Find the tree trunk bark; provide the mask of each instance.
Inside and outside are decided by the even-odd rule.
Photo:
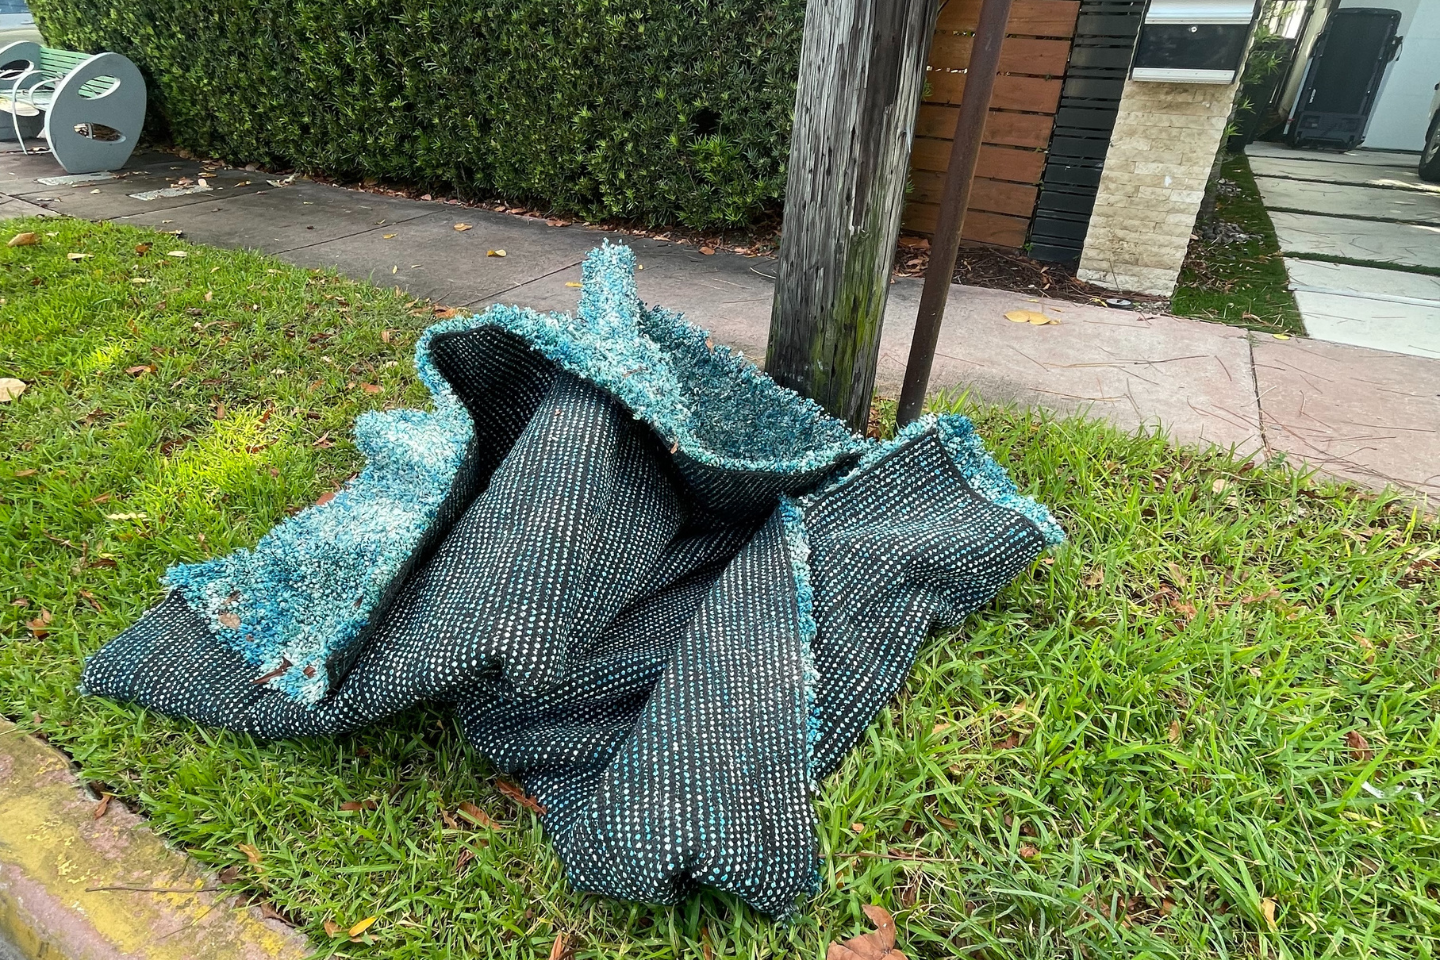
[[[937,0],[810,0],[806,14],[789,164],[782,238],[766,365],[773,379],[811,398],[859,432],[868,422],[883,318],[903,202],[914,128],[938,6]]]

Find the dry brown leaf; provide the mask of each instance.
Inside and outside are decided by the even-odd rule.
[[[894,947],[896,939],[896,928],[892,915],[885,909],[879,905],[867,904],[862,906],[862,910],[865,914],[877,928],[872,936],[879,938],[878,942],[884,951],[888,952]]]
[[[7,402],[16,399],[24,393],[28,386],[25,382],[15,378],[0,378],[0,402]]]
[[[827,949],[826,960],[906,960],[905,955],[895,948],[896,930],[893,918],[884,908],[877,905],[866,905],[861,908],[876,927],[876,931],[855,937],[842,943],[833,941]]]
[[[1194,619],[1198,613],[1197,608],[1192,604],[1176,600],[1172,600],[1171,607],[1177,614],[1184,618],[1187,622]]]
[[[340,804],[339,809],[344,812],[352,812],[364,810],[374,810],[378,808],[378,803],[370,799],[359,801],[345,801]]]
[[[261,854],[255,846],[247,843],[237,844],[237,848],[245,855],[250,863],[257,866],[261,864]]]
[[[218,879],[222,884],[227,885],[234,884],[239,880],[241,873],[240,867],[236,865],[230,865],[221,870],[218,875]]]
[[[241,621],[238,615],[228,612],[218,614],[217,620],[225,627],[231,629],[237,629],[240,625]]]
[[[378,916],[373,915],[358,922],[349,928],[346,932],[352,938],[358,937],[372,926],[378,920]]]
[[[1270,929],[1273,930],[1277,929],[1276,918],[1276,914],[1277,904],[1275,900],[1269,897],[1262,899],[1260,906],[1262,913]]]
[[[712,247],[707,245],[699,247],[699,252],[703,255],[709,256],[714,254],[716,250]]]
[[[459,814],[474,824],[488,829],[497,830],[501,829],[501,825],[490,817],[485,811],[470,801],[462,801],[458,806]]]
[[[455,317],[459,311],[455,308],[437,307],[433,309],[433,314],[436,319],[449,319]]]
[[[1082,585],[1092,588],[1101,586],[1104,582],[1104,572],[1102,568],[1096,567],[1087,572],[1081,579]]]
[[[1224,477],[1217,477],[1211,484],[1212,493],[1218,494],[1223,492],[1229,486],[1229,482]]]
[[[323,449],[333,447],[335,443],[329,437],[328,432],[312,442],[312,447],[320,448]]]
[[[108,793],[104,793],[92,812],[92,819],[98,820],[104,816],[107,811],[113,796]]]
[[[955,830],[959,826],[958,821],[944,816],[936,815],[935,820],[939,825],[948,830]]]
[[[371,395],[382,393],[384,389],[381,385],[370,383],[361,383],[361,389],[366,393]]]
[[[857,834],[863,834],[867,826],[862,822],[855,822],[850,825],[850,829]]]
[[[573,948],[571,944],[569,935],[563,932],[558,932],[549,953],[549,960],[564,960],[573,954]]]
[[[497,790],[529,810],[537,814],[543,814],[547,812],[546,808],[534,798],[526,794],[520,786],[507,780],[497,780],[495,784]]]
[[[1039,851],[1037,847],[1030,843],[1023,843],[1020,847],[1018,852],[1021,857],[1027,859],[1033,859],[1039,855]]]
[[[1036,325],[1059,324],[1058,320],[1043,313],[1031,310],[1015,310],[1005,313],[1006,319],[1016,323],[1025,323]]]
[[[1346,742],[1353,760],[1359,763],[1368,763],[1373,759],[1374,754],[1366,738],[1357,730],[1349,730],[1345,736]]]
[[[462,222],[454,224],[454,230],[457,232],[464,232],[473,228],[471,224]]]
[[[474,851],[467,847],[461,850],[457,857],[454,869],[456,874],[462,874],[469,863],[475,859]]]
[[[383,343],[388,343],[392,342],[392,333],[388,328],[381,331],[381,338]]]
[[[224,403],[218,403],[214,415],[214,419],[219,420],[227,419],[227,411]]]
[[[7,246],[14,247],[34,245],[40,243],[40,239],[35,232],[22,232],[17,234],[9,240]]]
[[[1273,587],[1260,594],[1243,596],[1240,602],[1247,605],[1251,604],[1260,603],[1272,599],[1277,599],[1281,597],[1281,593]]]
[[[49,627],[52,622],[53,617],[51,613],[48,609],[42,607],[39,617],[27,621],[27,627],[32,634],[38,639],[43,638],[49,634]]]
[[[327,491],[319,496],[315,502],[315,506],[322,506],[333,500],[336,495],[336,491]]]
[[[333,938],[337,937],[343,932],[341,927],[331,919],[327,918],[323,924],[323,928],[327,936]]]
[[[1173,743],[1179,743],[1181,739],[1182,733],[1181,725],[1177,719],[1170,723],[1168,734],[1168,739]]]
[[[143,365],[138,365],[127,368],[125,372],[130,375],[137,377],[143,376],[155,372],[157,368],[154,364],[147,364]]]
[[[263,900],[256,904],[263,919],[279,920],[283,923],[289,924],[289,920],[273,906],[270,902]]]
[[[38,469],[34,468],[29,468],[17,471],[12,476],[15,478],[23,478],[33,476],[38,473]]]

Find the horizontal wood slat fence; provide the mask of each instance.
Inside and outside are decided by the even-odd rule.
[[[1014,0],[1009,21],[962,236],[964,240],[1017,248],[1025,243],[1043,171],[1079,9],[1079,0]],[[902,225],[907,233],[928,235],[933,231],[966,76],[981,0],[946,0],[940,12],[929,60],[927,93],[919,110],[911,162],[912,193],[908,197]]]

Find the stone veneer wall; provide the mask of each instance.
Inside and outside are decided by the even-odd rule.
[[[1080,262],[1079,278],[1108,288],[1167,296],[1173,292],[1211,169],[1224,132],[1238,83],[1228,85],[1130,81],[1125,84]]]

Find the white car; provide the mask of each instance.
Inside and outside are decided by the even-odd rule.
[[[1430,119],[1425,142],[1423,147],[1419,164],[1419,175],[1422,179],[1432,182],[1440,182],[1440,83],[1436,83],[1436,93],[1430,105]]]

